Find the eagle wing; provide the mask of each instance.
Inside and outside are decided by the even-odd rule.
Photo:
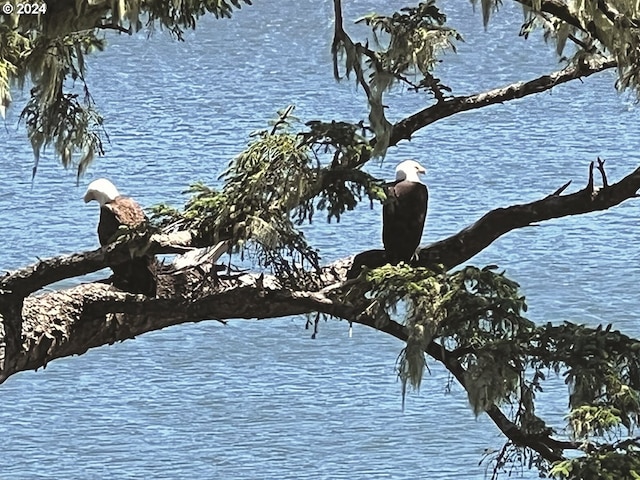
[[[129,197],[119,196],[111,202],[104,205],[101,210],[100,222],[98,228],[98,234],[101,245],[105,245],[111,242],[121,226],[123,225],[131,228],[135,228],[146,223],[148,220],[141,207],[136,201]]]
[[[121,225],[125,225],[132,228],[138,227],[138,226],[147,222],[148,220],[143,210],[136,201],[129,197],[120,196],[113,201],[105,205],[108,208],[112,211],[115,217]]]

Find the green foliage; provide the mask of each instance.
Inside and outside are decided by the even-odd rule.
[[[142,29],[142,19],[151,31],[156,26],[167,29],[180,40],[185,28],[195,28],[196,22],[201,16],[210,13],[218,17],[230,17],[233,10],[251,4],[251,0],[155,0],[151,1],[131,0],[105,2],[85,2],[69,1],[47,2],[47,13],[38,15],[0,15],[0,113],[3,117],[11,102],[10,90],[14,85],[23,88],[28,81],[32,84],[31,96],[21,114],[34,151],[34,176],[37,170],[41,154],[46,146],[53,146],[54,153],[59,156],[64,167],[74,167],[80,177],[96,156],[104,154],[103,139],[106,135],[102,127],[103,121],[96,109],[85,80],[85,56],[93,51],[104,49],[105,40],[98,37],[100,30],[111,29],[131,33]]]
[[[175,227],[196,229],[206,243],[215,243],[221,240],[230,240],[237,250],[244,252],[247,248],[261,265],[273,267],[277,273],[291,272],[294,267],[285,257],[292,256],[295,262],[307,262],[318,268],[318,256],[316,251],[307,245],[303,233],[296,229],[294,221],[298,217],[298,223],[305,217],[304,202],[303,198],[315,181],[317,172],[309,155],[310,151],[307,145],[301,143],[296,136],[287,131],[289,127],[287,117],[290,110],[281,114],[280,119],[271,131],[257,132],[246,150],[236,157],[221,176],[225,184],[220,191],[198,184],[192,186],[189,192],[194,194],[181,213],[161,205],[154,210],[154,217],[162,219],[166,224]]]
[[[640,342],[617,331],[612,331],[610,325],[605,328],[594,328],[568,323],[559,326],[547,325],[538,328],[529,345],[530,364],[538,373],[550,369],[563,375],[569,388],[569,405],[571,409],[568,419],[570,431],[576,439],[585,440],[595,437],[620,437],[622,427],[629,436],[637,426],[640,413],[640,359],[637,354],[640,349]]]
[[[523,316],[527,306],[517,284],[491,266],[481,269],[470,266],[455,272],[435,271],[402,265],[389,265],[365,272],[346,298],[350,303],[364,292],[367,303],[366,314],[376,319],[379,327],[393,319],[406,327],[407,344],[399,356],[398,373],[402,383],[403,401],[408,385],[419,389],[425,365],[425,352],[438,352],[438,357],[465,387],[471,407],[476,415],[503,405],[511,405],[511,420],[523,435],[533,438],[548,438],[555,433],[536,412],[536,395],[542,391],[549,372],[565,378],[569,403],[566,431],[571,435],[566,444],[583,455],[556,463],[551,471],[556,478],[634,478],[639,473],[637,441],[632,435],[637,428],[640,411],[640,342],[608,327],[592,328],[567,322],[558,326],[550,324],[538,326]],[[506,445],[494,458],[496,472],[512,461],[526,462],[544,472],[550,466],[538,452],[516,442]],[[559,456],[563,451],[556,446],[554,450]]]
[[[181,39],[185,29],[195,29],[197,21],[200,17],[208,13],[212,14],[217,18],[230,18],[234,9],[240,9],[242,5],[252,5],[252,0],[155,0],[144,2],[137,0],[133,2],[128,2],[131,6],[127,8],[123,1],[122,11],[114,11],[114,16],[122,18],[128,14],[132,17],[131,22],[138,24],[140,13],[147,13],[149,17],[147,24],[152,26],[156,23],[170,30],[177,38]]]
[[[517,284],[492,267],[467,267],[455,272],[397,265],[366,271],[341,301],[366,301],[367,311],[381,326],[393,319],[402,323],[408,335],[397,365],[404,400],[408,386],[419,389],[426,365],[425,351],[440,359],[464,387],[475,415],[506,405],[511,406],[510,420],[522,436],[544,440],[555,433],[536,412],[536,399],[551,372],[564,378],[568,388],[567,443],[577,457],[555,463],[550,474],[563,479],[640,479],[639,440],[632,437],[640,419],[640,342],[611,329],[570,324],[536,326],[523,316],[527,306]],[[300,135],[291,129],[292,107],[281,113],[271,129],[255,133],[248,146],[223,173],[219,190],[195,183],[183,211],[161,204],[154,209],[154,217],[167,229],[195,229],[205,245],[228,239],[237,251],[246,252],[284,278],[300,279],[299,263],[319,267],[319,257],[298,227],[320,211],[337,220],[363,200],[384,200],[383,184],[360,169],[374,156],[385,154],[393,127],[387,117],[385,94],[396,83],[432,95],[440,103],[450,89],[432,74],[444,52],[455,50],[461,34],[446,25],[447,18],[433,0],[428,0],[387,15],[370,14],[357,21],[371,28],[371,41],[354,42],[344,30],[340,2],[336,2],[336,26],[332,49],[335,78],[354,76],[369,102],[369,127],[362,123],[312,121]],[[43,149],[51,145],[66,167],[75,167],[80,176],[95,156],[103,153],[104,130],[85,80],[86,55],[105,47],[101,29],[132,33],[144,27],[166,29],[179,39],[206,14],[229,18],[234,10],[253,3],[247,0],[137,0],[94,2],[49,1],[46,15],[0,16],[0,116],[11,104],[11,88],[29,86],[31,95],[22,113],[35,156],[34,175]],[[521,36],[541,28],[544,40],[555,42],[558,55],[566,54],[575,65],[613,57],[618,63],[618,89],[634,89],[640,98],[640,3],[628,0],[546,2],[541,0],[521,0],[525,13]],[[544,471],[544,459],[516,440],[498,456],[498,466],[513,458],[526,459]],[[117,240],[131,241],[132,254],[143,252],[152,229],[118,231]],[[502,0],[480,0],[485,26]],[[551,441],[549,449],[559,456],[562,448]]]
[[[11,102],[10,86],[13,79],[17,78],[22,67],[21,61],[21,57],[29,47],[29,40],[4,24],[0,23],[0,114],[4,119],[6,110],[9,106]]]
[[[446,312],[440,303],[448,287],[446,273],[437,273],[425,268],[413,268],[403,263],[397,266],[388,265],[366,272],[365,277],[370,286],[369,294],[371,301],[368,312],[375,317],[380,324],[395,315],[400,304],[404,307],[404,324],[408,334],[407,344],[400,355],[398,363],[398,374],[402,384],[402,395],[404,400],[408,383],[415,389],[419,389],[422,380],[425,364],[425,350],[438,330]]]
[[[575,438],[586,438],[592,435],[600,436],[604,436],[610,431],[617,427],[621,424],[620,411],[615,408],[606,406],[599,407],[586,405],[573,408],[568,416],[570,427]]]
[[[84,79],[85,71],[84,56],[94,50],[103,48],[104,42],[90,35],[70,35],[63,38],[49,41],[40,40],[34,43],[29,55],[28,64],[32,79],[35,84],[31,91],[31,97],[20,117],[25,121],[35,157],[33,172],[34,176],[38,166],[40,153],[46,146],[53,144],[56,152],[60,155],[63,166],[67,167],[76,166],[78,177],[84,172],[96,154],[103,154],[102,133],[102,118],[96,111]],[[81,103],[79,94],[65,91],[65,83],[69,77],[74,82],[78,80],[83,84],[84,99]],[[74,158],[74,152],[79,152],[79,158]]]
[[[334,217],[338,222],[346,210],[352,210],[366,195],[372,203],[374,200],[383,201],[385,197],[383,183],[358,168],[364,165],[370,158],[372,149],[365,136],[367,129],[361,124],[353,124],[345,122],[331,122],[311,121],[306,124],[310,129],[300,134],[302,144],[309,146],[319,165],[322,157],[329,156],[330,160],[328,167],[321,170],[318,176],[320,187],[318,194],[319,199],[316,205],[311,202],[306,202],[297,209],[299,220],[311,220],[315,210],[326,210],[329,222]]]
[[[4,114],[5,108],[9,106],[11,98],[8,88],[12,84],[23,86],[28,75],[33,83],[31,97],[23,111],[21,117],[25,122],[35,156],[34,175],[37,169],[40,153],[47,145],[53,145],[65,167],[75,166],[80,176],[96,154],[103,154],[102,135],[102,119],[96,111],[84,80],[85,70],[85,55],[104,46],[104,42],[90,33],[74,34],[50,39],[43,36],[31,38],[0,23],[0,113]],[[82,101],[75,85],[76,80],[81,83],[84,97]],[[68,85],[70,79],[74,84]]]
[[[474,411],[477,415],[492,405],[511,399],[520,383],[520,372],[523,362],[514,357],[519,355],[519,345],[513,341],[519,334],[534,329],[534,324],[520,315],[527,308],[518,291],[518,285],[491,267],[480,269],[469,266],[455,273],[436,272],[423,268],[413,268],[403,264],[397,266],[387,265],[366,273],[366,279],[370,284],[370,301],[369,312],[381,321],[394,316],[399,305],[404,306],[404,317],[401,321],[407,329],[409,338],[399,360],[399,373],[404,394],[408,382],[414,388],[419,388],[424,370],[424,351],[431,341],[439,339],[442,345],[460,352],[459,358],[466,371],[464,382]]]
[[[95,48],[102,48],[104,40],[97,38],[101,31],[107,29],[131,33],[146,27],[150,32],[157,28],[167,30],[181,40],[186,29],[194,29],[202,15],[211,14],[219,18],[230,17],[234,10],[252,4],[251,0],[135,0],[103,2],[64,1],[47,3],[47,13],[39,15],[0,15],[0,116],[10,106],[12,86],[33,82],[31,99],[22,112],[35,154],[36,168],[42,148],[51,145],[66,167],[75,167],[80,175],[95,156],[102,153],[102,120],[95,108],[84,80],[84,56]],[[462,39],[459,33],[446,26],[446,16],[433,0],[428,0],[387,15],[371,14],[358,21],[370,27],[374,48],[370,48],[368,39],[357,43],[344,30],[340,3],[336,4],[336,27],[332,48],[335,78],[341,78],[339,63],[347,76],[353,75],[366,94],[370,109],[369,123],[376,140],[371,150],[354,154],[368,158],[384,155],[388,146],[392,129],[384,99],[384,93],[396,83],[407,85],[410,90],[431,92],[438,101],[444,101],[449,88],[432,74],[442,52],[455,50],[455,42]],[[570,40],[575,46],[571,60],[576,63],[599,61],[608,56],[618,60],[618,89],[633,89],[640,94],[640,4],[628,0],[551,2],[521,1],[525,10],[525,20],[521,33],[526,36],[535,29],[543,29],[545,39],[555,41],[560,55]],[[501,0],[480,0],[485,25],[492,12],[501,4]],[[69,83],[82,80],[83,100]],[[333,217],[342,213],[327,206]],[[347,195],[342,190],[337,196]]]
[[[438,55],[447,50],[455,51],[455,45],[454,40],[462,40],[460,34],[453,29],[445,26],[447,16],[439,10],[434,0],[430,0],[426,2],[420,2],[417,7],[406,7],[390,16],[371,14],[358,20],[371,27],[378,50],[376,67],[396,78],[409,74],[414,75],[419,73],[424,76],[428,75],[437,63]]]
[[[326,211],[328,220],[337,219],[347,210],[352,210],[366,194],[371,200],[384,197],[381,182],[351,165],[356,164],[367,154],[369,148],[364,137],[357,134],[357,127],[352,124],[311,122],[309,131],[299,135],[291,133],[293,106],[280,112],[271,129],[255,133],[247,149],[235,158],[221,177],[224,184],[220,191],[201,184],[194,184],[187,193],[192,195],[182,212],[163,204],[153,208],[153,218],[166,229],[193,229],[198,231],[203,242],[209,244],[229,239],[238,251],[249,251],[261,265],[273,267],[276,272],[284,274],[297,271],[289,258],[298,263],[307,262],[317,268],[319,258],[316,251],[308,246],[303,234],[296,227],[307,221],[311,222],[317,210]],[[332,159],[329,166],[322,168],[320,156],[330,153]]]
[[[615,59],[618,65],[618,79],[616,85],[619,90],[632,89],[640,99],[640,3],[629,0],[612,0],[608,1],[574,0],[567,3],[567,8],[559,8],[557,16],[551,15],[550,10],[543,7],[543,2],[537,1],[522,2],[524,8],[525,18],[520,34],[526,37],[534,30],[541,28],[545,41],[555,41],[558,55],[562,55],[568,40],[574,45],[573,53],[569,60],[575,63],[597,61],[609,57]]]
[[[351,165],[364,165],[370,158],[371,148],[366,137],[367,129],[362,122],[358,124],[333,121],[329,122],[315,121],[310,121],[305,124],[310,128],[307,132],[301,133],[302,142],[312,147],[316,156],[331,153],[331,168],[346,167],[345,162]]]
[[[492,265],[482,269],[467,267],[451,275],[449,292],[443,300],[447,313],[446,319],[442,324],[439,334],[443,345],[458,352],[459,361],[466,371],[464,380],[470,403],[476,415],[488,409],[494,404],[500,404],[506,401],[515,401],[515,395],[520,384],[522,366],[519,337],[534,328],[534,324],[522,316],[526,309],[526,304],[518,289],[518,284],[509,279],[502,273],[497,273]]]
[[[496,273],[496,266],[488,266],[481,269],[469,266],[451,275],[452,288],[446,299],[449,306],[447,321],[443,325],[442,336],[446,338],[448,348],[473,347],[481,347],[496,340],[508,340],[515,337],[520,331],[532,328],[534,324],[520,315],[527,309],[524,297],[520,295],[517,283],[509,279],[503,273]]]
[[[417,90],[426,87],[433,91],[437,98],[442,99],[441,89],[448,89],[430,74],[437,62],[439,54],[449,49],[455,51],[453,40],[463,39],[455,30],[445,26],[446,17],[438,8],[434,0],[426,2],[420,2],[417,7],[406,7],[390,16],[375,14],[368,15],[357,21],[371,27],[377,50],[371,50],[367,44],[356,43],[349,37],[340,24],[337,25],[332,48],[335,77],[340,78],[338,65],[339,57],[343,59],[346,77],[354,72],[357,83],[365,90],[370,109],[369,118],[371,128],[376,136],[376,140],[373,155],[384,155],[388,146],[392,125],[386,118],[383,95],[397,81],[406,82]],[[411,82],[407,76],[420,77],[417,82]]]
[[[640,457],[639,450],[640,444],[636,438],[616,444],[607,445],[590,451],[587,455],[577,458],[560,461],[555,463],[549,472],[555,478],[569,480],[597,479],[602,480],[640,480]]]

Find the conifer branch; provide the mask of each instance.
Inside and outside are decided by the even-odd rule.
[[[525,82],[519,82],[477,94],[466,96],[453,97],[426,108],[396,123],[393,127],[390,140],[390,146],[396,145],[402,140],[410,140],[415,132],[437,121],[465,111],[469,111],[513,100],[552,89],[558,85],[581,78],[585,78],[599,72],[616,67],[617,63],[612,60],[571,65],[559,71]]]

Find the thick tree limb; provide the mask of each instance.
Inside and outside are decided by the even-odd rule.
[[[343,318],[351,316],[353,312],[351,307],[332,300],[320,292],[296,292],[279,285],[277,278],[252,275],[244,275],[229,281],[221,282],[207,293],[192,300],[178,295],[167,298],[147,298],[143,295],[130,294],[101,283],[85,284],[66,290],[29,297],[24,300],[21,347],[18,354],[0,375],[0,383],[15,372],[43,367],[53,359],[83,353],[91,348],[124,340],[148,332],[183,323],[213,319],[222,321],[231,318],[263,319],[315,312],[320,312]]]
[[[112,265],[116,265],[129,260],[131,255],[126,243],[115,243],[99,249],[92,251],[42,260],[27,267],[6,273],[0,280],[0,294],[9,293],[22,297],[26,296],[46,286],[61,280],[83,275],[97,271]],[[183,231],[170,234],[158,234],[151,237],[149,248],[145,253],[156,254],[182,253],[194,243],[194,233],[187,231]]]

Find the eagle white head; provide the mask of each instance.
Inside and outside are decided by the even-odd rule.
[[[397,165],[395,170],[396,176],[396,180],[399,181],[420,182],[419,174],[426,174],[426,169],[422,166],[415,160],[406,160]]]
[[[90,183],[84,196],[84,202],[87,203],[93,200],[95,200],[102,206],[109,202],[110,202],[120,195],[114,184],[105,178],[100,178]]]

